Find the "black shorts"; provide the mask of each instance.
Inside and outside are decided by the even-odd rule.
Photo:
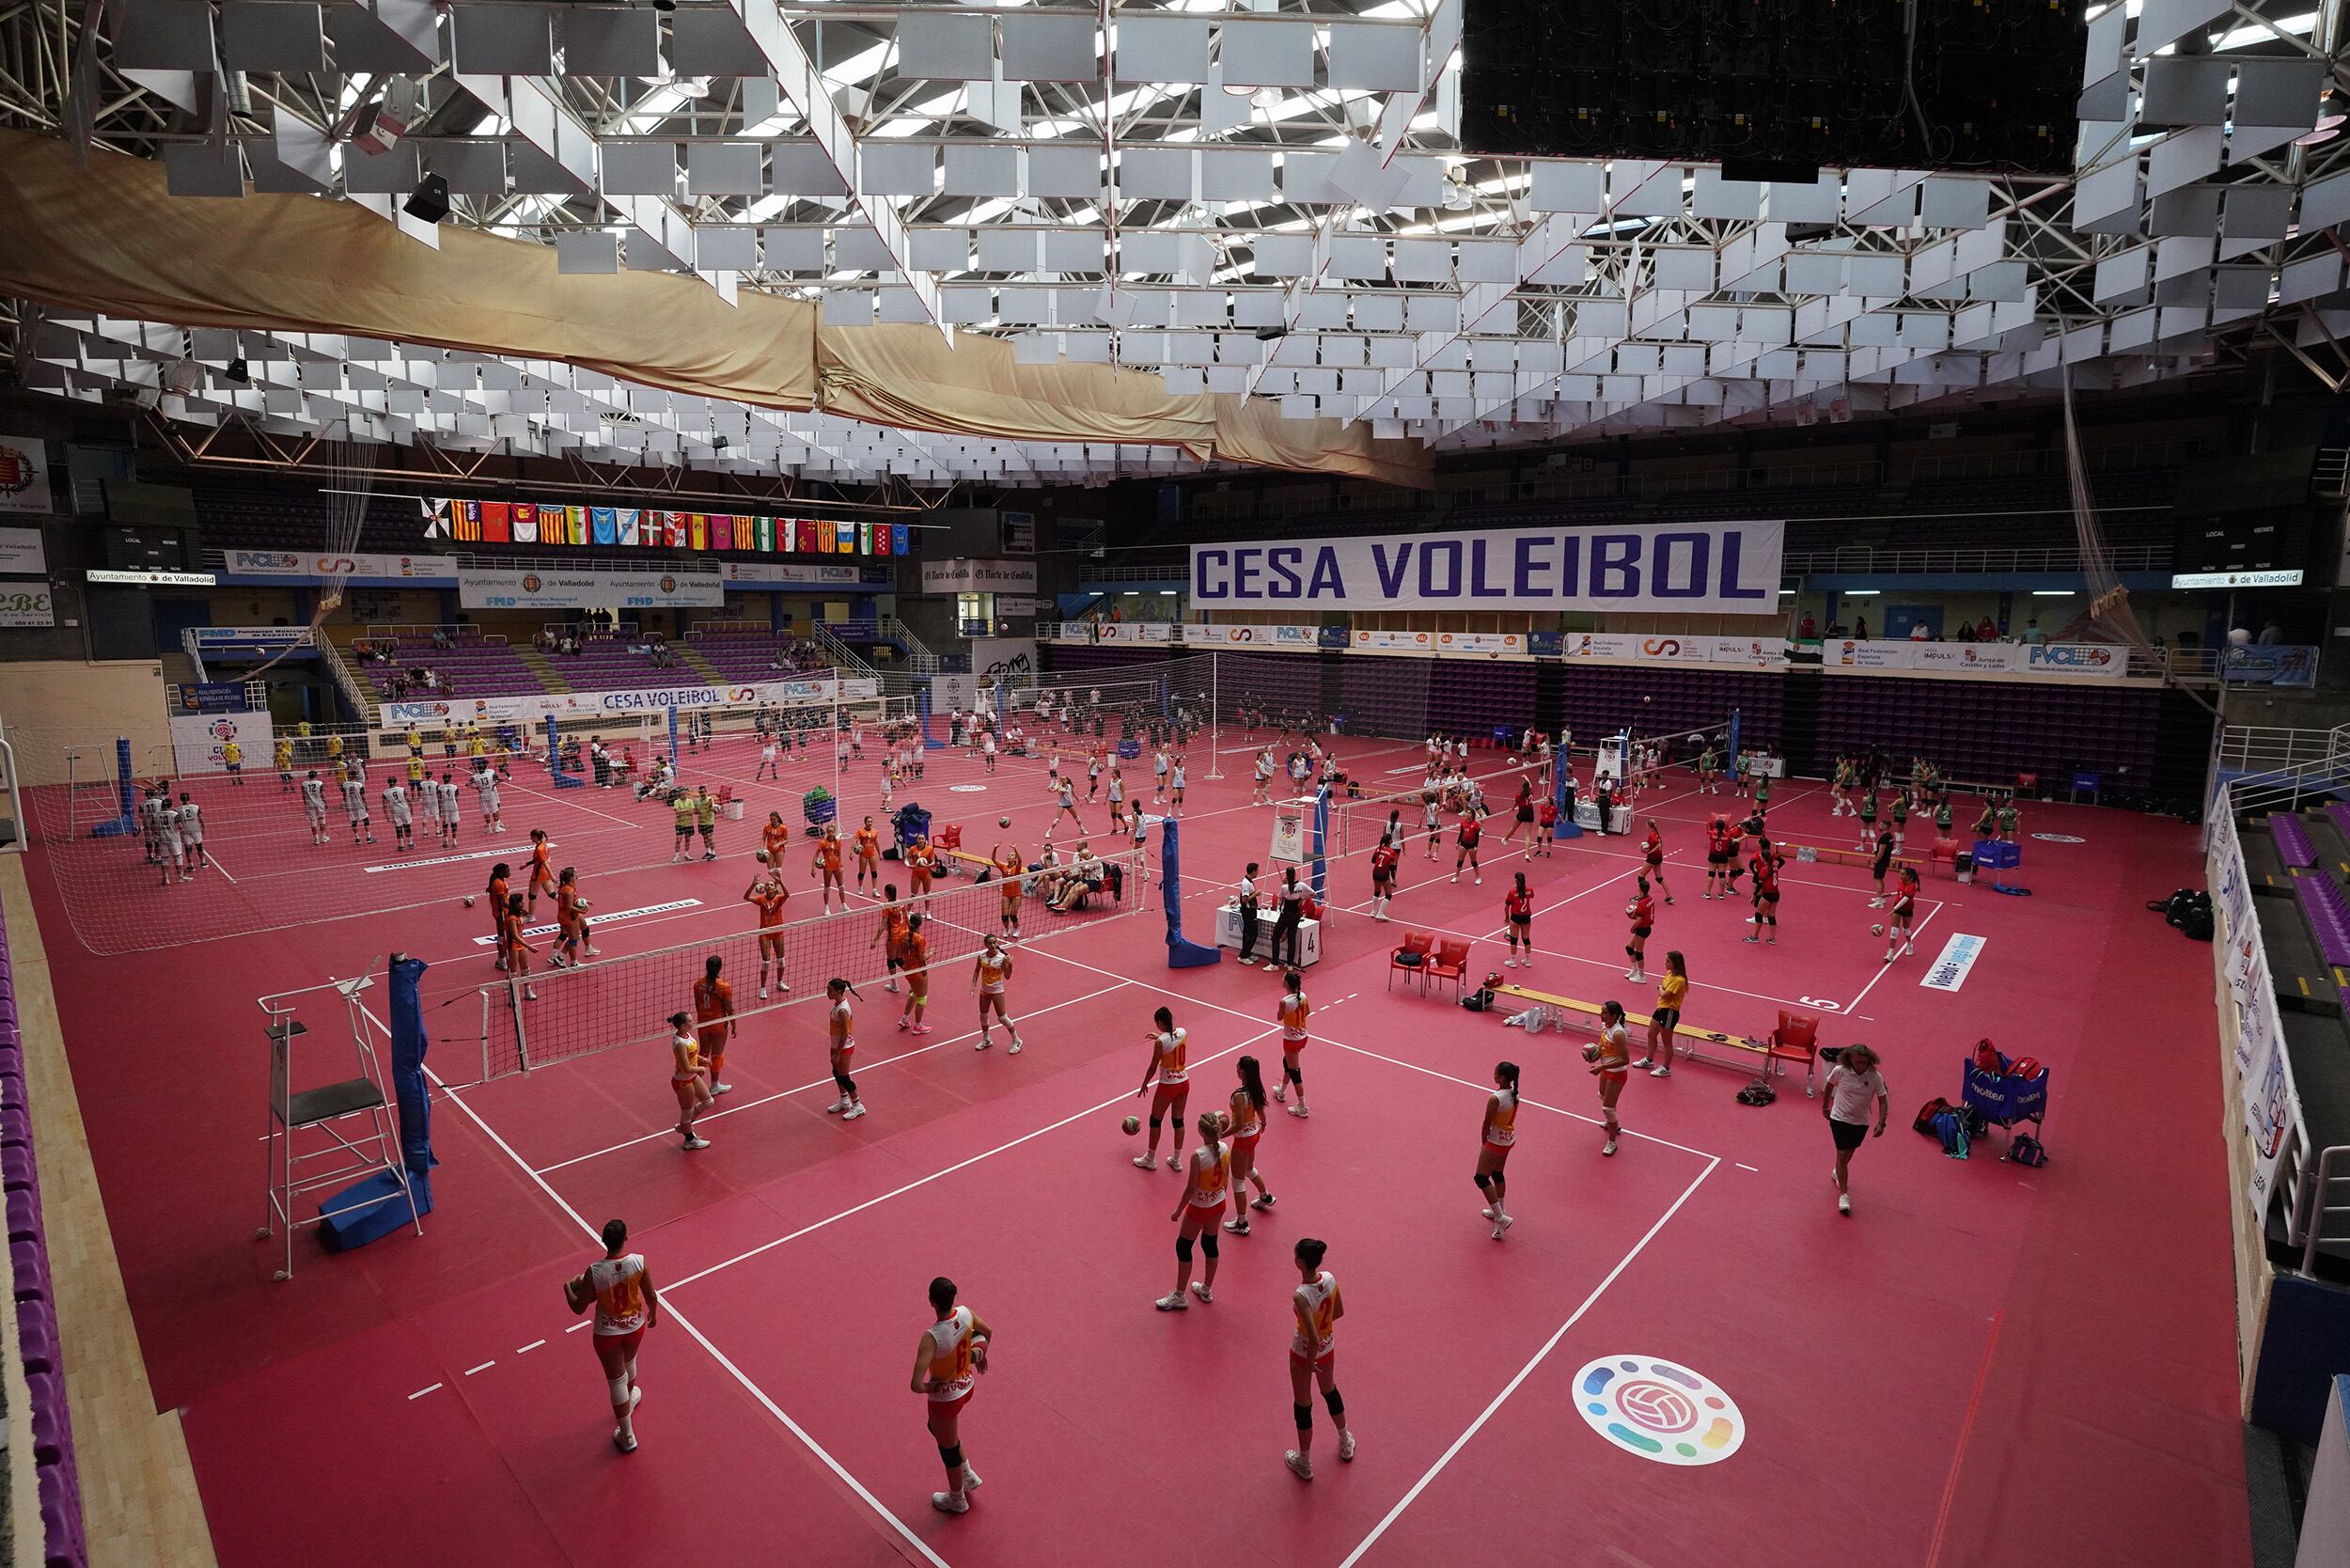
[[[1872,863],[1872,874],[1874,878],[1881,880],[1888,874],[1889,869],[1889,859],[1878,859]]]
[[[1511,916],[1508,923],[1516,929],[1521,937],[1530,935],[1531,914],[1522,916]]]
[[[1681,1011],[1677,1008],[1659,1008],[1653,1011],[1651,1015],[1655,1026],[1669,1034],[1677,1026]]]
[[[1726,852],[1709,851],[1707,857],[1707,863],[1712,867],[1719,867],[1728,863],[1730,856]]]
[[[1758,893],[1758,902],[1775,906],[1780,900],[1780,894],[1776,890]]]
[[[1517,810],[1515,820],[1521,823],[1531,823],[1534,820],[1534,813],[1530,808],[1522,808]]]
[[[1394,881],[1392,871],[1374,871],[1371,878],[1374,891],[1384,892],[1391,887]]]
[[[1848,1152],[1858,1148],[1867,1138],[1870,1130],[1868,1124],[1844,1121],[1830,1116],[1829,1121],[1836,1149]]]

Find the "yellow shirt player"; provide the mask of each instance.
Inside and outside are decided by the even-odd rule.
[[[233,785],[243,786],[242,768],[243,755],[241,745],[234,739],[223,743],[223,760],[225,768]]]
[[[486,753],[486,745],[483,738],[475,725],[468,723],[463,730],[466,756],[478,764]]]
[[[293,768],[293,749],[290,740],[280,738],[275,742],[274,749],[274,760],[281,781],[281,792],[290,791],[294,786]]]
[[[696,828],[697,809],[694,795],[681,792],[672,802],[675,837],[672,864],[688,860]]]
[[[419,785],[426,776],[426,766],[421,753],[412,753],[407,762],[407,776],[412,786]]]
[[[344,745],[340,734],[328,734],[325,743],[325,754],[330,762],[339,761],[344,754]]]

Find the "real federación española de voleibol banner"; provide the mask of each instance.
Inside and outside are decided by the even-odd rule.
[[[1444,531],[1414,535],[1247,541],[1191,546],[1191,599],[1198,610],[1230,608],[1667,611],[1776,615],[1785,525],[1768,521]]]

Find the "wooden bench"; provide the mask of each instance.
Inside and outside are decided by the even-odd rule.
[[[959,848],[939,848],[933,845],[933,853],[938,861],[941,875],[949,874],[955,863],[964,863],[971,867],[974,876],[979,869],[993,869],[994,861],[985,855]]]
[[[1774,1060],[1794,1059],[1792,1054],[1776,1057],[1766,1040],[1696,1028],[1682,1023],[1675,1027],[1668,1047],[1678,1045],[1687,1059],[1741,1068],[1748,1064],[1738,1058],[1706,1055],[1707,1050],[1737,1051],[1758,1059],[1762,1073],[1771,1073]],[[1507,983],[1491,987],[1496,996],[1596,1018],[1601,1011],[1597,1004]],[[1624,1019],[1627,1029],[1645,1032],[1653,1023],[1652,1015],[1627,1011]],[[1815,1094],[1816,1058],[1807,1063],[1806,1097]]]

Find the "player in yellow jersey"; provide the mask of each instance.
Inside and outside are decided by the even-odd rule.
[[[1507,1213],[1504,1200],[1506,1188],[1505,1165],[1514,1143],[1514,1124],[1517,1112],[1519,1068],[1507,1060],[1497,1063],[1494,1073],[1495,1089],[1484,1112],[1475,1183],[1490,1201],[1481,1213],[1493,1223],[1493,1239],[1502,1239],[1515,1218]]]
[[[281,793],[293,792],[295,789],[293,746],[290,740],[281,737],[275,741],[274,748],[274,761],[280,778]]]
[[[931,1282],[928,1294],[935,1321],[924,1332],[918,1344],[910,1388],[927,1401],[927,1424],[946,1468],[949,1490],[932,1495],[933,1507],[944,1513],[962,1513],[969,1510],[969,1493],[980,1486],[981,1479],[969,1465],[960,1440],[959,1420],[978,1377],[987,1372],[987,1351],[994,1330],[967,1306],[956,1306],[957,1285],[941,1276]]]
[[[1292,1297],[1294,1329],[1290,1358],[1294,1420],[1298,1433],[1298,1447],[1285,1454],[1286,1465],[1302,1480],[1311,1481],[1311,1393],[1317,1381],[1338,1434],[1338,1452],[1342,1462],[1354,1459],[1356,1442],[1346,1421],[1343,1401],[1335,1386],[1335,1324],[1345,1313],[1335,1275],[1321,1267],[1328,1244],[1308,1236],[1296,1242],[1292,1254],[1302,1279]]]
[[[1015,1025],[1006,1011],[1006,987],[1012,971],[1013,958],[1001,934],[990,933],[983,939],[983,949],[975,961],[971,983],[978,996],[979,1037],[976,1049],[986,1050],[992,1043],[990,1020],[991,1009],[995,1020],[1003,1024],[1010,1034],[1010,1054],[1018,1054],[1023,1046]]]
[[[1308,1040],[1307,1025],[1312,1007],[1302,992],[1302,977],[1293,969],[1285,975],[1285,993],[1277,1007],[1277,1016],[1282,1030],[1283,1079],[1273,1090],[1274,1101],[1286,1103],[1288,1090],[1294,1085],[1296,1095],[1294,1104],[1286,1105],[1289,1114],[1304,1119],[1309,1115],[1303,1084],[1300,1056]]]
[[[660,1303],[645,1257],[625,1251],[628,1234],[625,1222],[614,1217],[602,1228],[604,1255],[565,1284],[566,1298],[575,1314],[594,1305],[592,1344],[606,1377],[616,1420],[612,1442],[622,1454],[634,1451],[638,1443],[633,1429],[633,1412],[642,1397],[635,1372],[642,1337],[657,1321]]]
[[[695,1122],[714,1102],[704,1080],[698,1042],[688,1013],[681,1011],[668,1018],[673,1029],[672,1086],[680,1106],[681,1118],[674,1130],[682,1135],[684,1150],[693,1151],[709,1147],[707,1140],[697,1136]]]
[[[1230,1184],[1230,1152],[1221,1139],[1225,1129],[1222,1112],[1205,1110],[1196,1121],[1200,1141],[1187,1163],[1185,1186],[1170,1222],[1178,1223],[1176,1288],[1172,1294],[1153,1303],[1162,1312],[1187,1309],[1186,1291],[1196,1294],[1204,1305],[1213,1302],[1212,1289],[1218,1264],[1217,1229],[1224,1211]],[[1203,1278],[1196,1283],[1192,1278],[1195,1244],[1205,1253]]]

